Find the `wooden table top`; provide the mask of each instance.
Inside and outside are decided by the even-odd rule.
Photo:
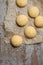
[[[36,45],[38,44],[35,45],[22,45],[21,47],[15,48],[13,47],[9,44],[5,44],[3,39],[4,37],[5,31],[4,33],[3,24],[4,18],[6,14],[7,8],[7,3],[6,5],[7,1],[8,0],[0,0],[0,65],[43,65],[43,43],[41,44]],[[43,0],[39,0],[39,3],[40,1],[43,5]]]

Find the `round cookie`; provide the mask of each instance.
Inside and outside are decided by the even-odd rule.
[[[11,39],[11,41],[12,45],[18,47],[16,46],[20,46],[23,42],[23,38],[19,35],[14,35]]]
[[[35,25],[38,27],[43,27],[43,16],[40,15],[36,17],[35,20]]]
[[[29,26],[25,28],[24,32],[26,36],[26,37],[31,38],[35,37],[37,33],[34,27],[30,26]]]
[[[16,0],[16,4],[20,7],[23,7],[27,5],[27,0]]]
[[[31,6],[28,11],[28,14],[32,17],[37,17],[39,14],[39,9],[37,7],[33,6]]]
[[[23,26],[27,24],[28,20],[28,17],[25,15],[22,14],[18,16],[16,20],[16,21],[19,26]]]

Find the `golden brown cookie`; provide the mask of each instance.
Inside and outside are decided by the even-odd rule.
[[[11,43],[12,45],[18,47],[16,46],[20,46],[23,42],[23,38],[19,35],[14,35],[11,39]]]
[[[27,0],[16,0],[16,4],[20,7],[23,7],[27,5]]]
[[[18,16],[16,20],[16,21],[19,26],[23,26],[27,24],[28,20],[28,17],[25,15],[22,14]]]
[[[36,17],[35,20],[35,25],[38,27],[43,27],[43,16],[40,15]]]
[[[37,17],[39,14],[39,9],[37,7],[33,6],[31,6],[28,10],[28,14],[32,17]]]
[[[35,37],[37,33],[35,28],[31,26],[29,26],[25,28],[24,32],[26,36],[26,37],[31,38]]]

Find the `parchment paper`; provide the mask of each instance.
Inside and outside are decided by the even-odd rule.
[[[35,27],[35,26],[34,23],[34,18],[32,18],[29,16],[28,15],[27,9],[28,10],[30,6],[34,6],[38,7],[40,11],[40,15],[43,15],[43,5],[40,1],[36,0],[28,0],[28,2],[27,6],[23,8],[19,8],[16,4],[16,0],[8,0],[8,5],[7,14],[6,14],[4,23],[5,35],[4,41],[7,43],[10,43],[10,39],[13,34],[18,34],[22,36],[23,36],[24,40],[24,42],[22,43],[27,44],[32,44],[39,43],[43,42],[43,28],[39,28]],[[24,28],[28,26],[31,26],[29,25],[33,26],[36,28],[37,32],[37,36],[35,38],[29,39],[25,37],[24,32]],[[28,16],[29,21],[28,24],[23,27],[19,27],[16,23],[16,17],[20,14],[26,14],[24,15]]]

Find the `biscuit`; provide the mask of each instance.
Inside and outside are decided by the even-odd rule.
[[[35,20],[35,25],[38,27],[43,27],[43,16],[40,15],[36,17]]]
[[[16,0],[16,4],[20,7],[23,7],[27,5],[27,0]]]
[[[25,28],[24,32],[26,36],[26,37],[31,38],[35,37],[37,33],[35,28],[31,26],[29,26]]]
[[[37,7],[33,6],[31,6],[28,11],[28,14],[32,17],[37,17],[39,14],[39,9]]]
[[[28,17],[25,15],[22,14],[18,16],[16,20],[16,21],[19,26],[23,26],[27,24],[28,20]]]
[[[13,35],[11,39],[11,43],[13,46],[17,46],[16,47],[21,45],[23,42],[23,38],[19,35],[15,35],[14,36]]]

